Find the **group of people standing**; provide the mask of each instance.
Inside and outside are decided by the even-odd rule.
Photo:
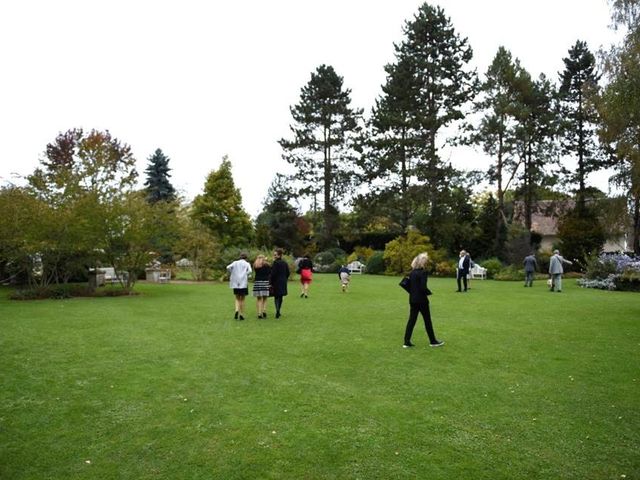
[[[253,270],[245,253],[241,253],[237,259],[226,267],[229,277],[229,286],[233,291],[235,299],[235,310],[234,319],[239,320],[245,320],[245,300],[249,292],[248,284],[250,275],[254,272],[254,280],[252,293],[256,300],[257,315],[259,319],[267,318],[267,301],[269,297],[274,297],[275,317],[280,319],[283,299],[288,294],[287,283],[290,276],[290,270],[288,264],[283,258],[283,249],[279,248],[273,252],[273,261],[270,265],[265,255],[258,255],[253,264]],[[299,263],[297,270],[300,275],[301,283],[301,292],[300,297],[308,298],[309,288],[312,281],[313,265],[309,257],[305,256]]]

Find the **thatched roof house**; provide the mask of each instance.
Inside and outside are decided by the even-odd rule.
[[[531,230],[542,236],[540,250],[552,250],[554,245],[558,242],[557,232],[560,218],[575,207],[575,201],[571,199],[563,200],[542,200],[535,202],[532,207]],[[628,251],[626,234],[620,234],[607,239],[602,249],[606,252]],[[513,222],[518,224],[525,225],[524,202],[517,200],[514,204],[514,209]]]

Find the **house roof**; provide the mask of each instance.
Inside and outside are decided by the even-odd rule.
[[[558,230],[558,222],[559,218],[569,211],[573,209],[575,205],[575,201],[570,198],[565,200],[541,200],[536,202],[532,205],[531,230],[542,235],[556,235]],[[524,225],[525,221],[524,202],[520,201],[514,202],[514,222]]]

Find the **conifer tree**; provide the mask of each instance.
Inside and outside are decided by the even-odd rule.
[[[144,184],[146,188],[148,202],[153,204],[159,201],[174,201],[176,194],[175,190],[170,182],[169,177],[170,177],[169,158],[158,148],[148,159],[149,164],[145,170],[147,176]]]
[[[300,255],[304,253],[302,246],[303,233],[300,227],[305,225],[296,208],[290,203],[290,199],[294,196],[291,192],[283,175],[277,174],[268,191],[263,210],[256,219],[256,226],[258,245],[269,248],[274,247],[282,247],[287,251]]]
[[[501,46],[487,70],[484,81],[480,84],[480,95],[473,107],[473,112],[483,115],[478,126],[467,125],[466,129],[471,132],[467,139],[467,143],[480,145],[483,151],[492,158],[493,162],[488,171],[488,178],[496,185],[497,205],[496,212],[494,241],[500,243],[505,238],[502,233],[507,223],[504,195],[515,175],[517,165],[516,138],[517,80],[522,70],[518,59],[513,59],[511,53]],[[503,246],[499,244],[492,246],[492,250],[500,250]]]
[[[390,189],[398,191],[403,211],[401,222],[407,224],[415,205],[411,197],[414,193],[409,181],[413,177],[420,188],[421,208],[427,212],[426,226],[435,245],[440,246],[444,238],[437,231],[444,218],[454,170],[441,161],[438,150],[438,137],[442,128],[462,119],[464,106],[473,98],[477,81],[475,72],[468,67],[472,57],[472,50],[466,39],[458,35],[440,7],[433,7],[425,3],[419,9],[412,21],[406,22],[404,29],[405,40],[396,47],[396,64],[387,68],[388,80],[374,115],[375,127],[386,140],[381,145],[387,174],[396,178]]]
[[[554,182],[553,178],[547,171],[547,166],[556,158],[557,150],[555,139],[558,123],[557,113],[554,105],[555,91],[549,80],[542,73],[537,81],[533,81],[527,71],[523,69],[519,72],[516,84],[516,90],[515,137],[517,154],[519,158],[518,164],[523,166],[515,171],[518,175],[519,183],[517,190],[517,196],[523,200],[525,226],[529,232],[532,228],[532,215],[534,203],[538,200],[540,190],[552,186]]]
[[[242,207],[242,200],[240,192],[235,186],[231,170],[232,164],[225,155],[218,170],[214,170],[208,175],[204,187],[204,192],[194,199],[192,209],[192,217],[206,226],[224,248],[249,246],[254,236],[253,226],[249,216]]]
[[[598,149],[596,142],[596,128],[598,124],[597,112],[589,98],[597,93],[599,76],[596,72],[596,63],[594,55],[589,51],[586,42],[578,40],[569,51],[569,56],[563,59],[565,66],[564,71],[560,73],[561,84],[559,89],[560,101],[560,109],[563,120],[561,127],[561,133],[563,153],[572,156],[577,162],[577,169],[565,169],[566,178],[570,184],[577,185],[577,207],[584,207],[587,175],[604,167],[602,156]]]
[[[300,102],[290,109],[294,122],[290,127],[293,135],[292,140],[282,139],[279,142],[283,149],[283,158],[297,170],[292,177],[301,185],[300,195],[311,197],[321,192],[323,201],[323,228],[321,242],[326,245],[331,244],[337,225],[337,205],[345,199],[352,188],[358,137],[360,128],[359,119],[362,111],[351,107],[351,90],[343,88],[343,78],[339,76],[331,66],[321,65],[311,75],[310,81],[301,89]]]

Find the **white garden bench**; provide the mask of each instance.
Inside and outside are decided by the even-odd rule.
[[[366,269],[366,268],[365,264],[361,263],[361,262],[356,260],[350,263],[346,266],[350,271],[353,274],[362,274]]]
[[[486,279],[487,273],[487,269],[477,264],[475,264],[470,270],[470,278],[475,279],[477,278],[482,279]]]

